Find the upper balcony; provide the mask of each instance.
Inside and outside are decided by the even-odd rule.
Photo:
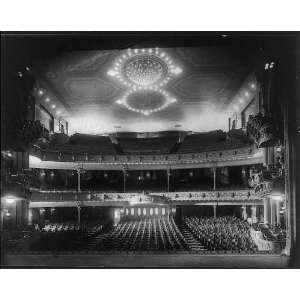
[[[70,153],[55,151],[47,151],[36,148],[31,152],[33,156],[40,158],[40,160],[30,158],[29,166],[32,168],[53,169],[61,169],[72,170],[80,168],[88,170],[133,170],[146,169],[150,170],[155,169],[165,169],[170,168],[174,169],[187,168],[200,168],[217,167],[237,165],[246,165],[263,163],[263,149],[258,149],[254,146],[250,146],[231,150],[223,150],[198,153],[182,154],[148,155],[116,155],[80,154]]]
[[[36,168],[53,169],[74,169],[81,168],[95,170],[146,169],[187,168],[187,167],[202,168],[218,166],[225,166],[262,163],[263,155],[262,150],[251,144],[243,132],[239,130],[234,130],[227,133],[220,131],[215,131],[206,133],[190,134],[184,134],[176,133],[170,136],[165,135],[154,137],[141,138],[129,137],[113,137],[97,136],[91,137],[77,134],[72,136],[69,140],[42,148],[34,147],[31,154],[40,158],[42,162],[30,161],[30,167]]]

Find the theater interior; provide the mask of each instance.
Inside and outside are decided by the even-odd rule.
[[[132,268],[291,268],[299,265],[299,234],[296,230],[300,215],[298,175],[300,120],[298,95],[299,75],[297,64],[299,37],[292,33],[133,33],[79,33],[7,34],[2,38],[1,155],[1,267],[81,267]]]

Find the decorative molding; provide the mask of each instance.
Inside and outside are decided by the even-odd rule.
[[[186,154],[151,155],[96,155],[90,154],[86,157],[86,153],[77,154],[58,152],[45,152],[35,148],[31,153],[32,155],[37,156],[42,160],[38,161],[35,159],[30,159],[29,164],[29,168],[56,169],[77,169],[79,164],[83,168],[89,170],[96,170],[100,169],[113,170],[123,170],[124,168],[131,169],[164,169],[169,168],[173,169],[188,168],[202,168],[224,166],[237,165],[258,164],[263,162],[263,150],[250,147],[239,148],[239,149]]]
[[[261,114],[257,114],[256,116],[250,115],[247,124],[247,132],[254,140],[258,147],[268,147],[277,145],[279,142],[279,136],[278,127],[280,126],[274,126],[275,122],[275,120],[271,119],[273,118],[268,116],[264,116]]]
[[[72,205],[76,206],[79,201],[82,206],[104,206],[133,205],[160,204],[173,204],[180,205],[189,204],[224,205],[263,204],[262,198],[252,189],[246,189],[244,190],[208,191],[188,192],[168,192],[143,194],[141,193],[109,193],[93,191],[80,192],[72,191],[32,191],[30,203],[30,207],[57,206]]]

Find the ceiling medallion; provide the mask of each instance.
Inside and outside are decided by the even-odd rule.
[[[162,88],[167,85],[171,78],[181,73],[182,69],[176,65],[170,57],[163,51],[157,48],[154,49],[151,48],[147,49],[129,49],[118,58],[114,63],[111,69],[107,72],[109,76],[111,76],[115,78],[124,85],[128,87],[128,90],[122,98],[116,101],[119,104],[123,105],[130,110],[141,113],[145,115],[149,115],[152,113],[163,109],[172,103],[176,102],[176,100],[168,95]],[[158,105],[149,106],[149,94],[156,95],[160,93],[164,99],[161,105],[157,106]],[[137,105],[130,104],[127,98],[135,93],[139,93],[139,96],[144,95],[145,97],[139,97],[142,107],[144,106],[148,108],[141,108]],[[145,91],[142,93],[139,91]]]

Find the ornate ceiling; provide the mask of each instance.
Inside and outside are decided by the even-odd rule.
[[[117,131],[139,131],[182,130],[204,131],[218,129],[226,129],[227,123],[225,112],[228,106],[250,71],[248,64],[243,59],[242,55],[235,49],[223,47],[183,47],[159,49],[168,54],[177,66],[183,71],[170,79],[164,89],[168,94],[176,100],[162,110],[157,110],[149,115],[144,115],[118,104],[117,100],[122,98],[128,91],[127,87],[115,77],[108,74],[118,57],[127,51],[123,50],[91,51],[78,51],[63,54],[51,61],[41,63],[36,67],[40,77],[40,85],[52,94],[64,109],[64,116],[70,123],[71,131],[85,133],[100,133]],[[159,108],[159,96],[153,98]],[[135,96],[131,100],[131,104],[137,101],[139,97]],[[147,105],[151,104],[148,96]]]

